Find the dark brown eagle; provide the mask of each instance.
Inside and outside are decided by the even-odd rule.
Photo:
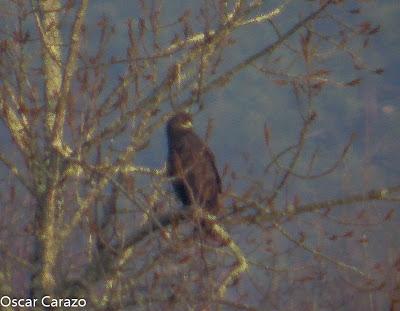
[[[190,114],[182,112],[172,117],[167,124],[168,154],[168,176],[173,177],[172,183],[176,195],[183,204],[187,206],[195,204],[206,209],[213,214],[217,214],[220,206],[219,200],[219,196],[221,192],[221,180],[216,167],[214,156],[212,152],[201,138],[193,131],[192,118]]]

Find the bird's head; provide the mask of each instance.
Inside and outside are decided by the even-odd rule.
[[[191,114],[184,112],[180,112],[173,116],[168,122],[167,126],[169,130],[179,131],[192,129],[193,127]]]

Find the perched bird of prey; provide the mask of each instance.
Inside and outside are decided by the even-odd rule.
[[[216,167],[213,153],[202,139],[193,131],[192,118],[189,113],[180,112],[171,118],[167,124],[168,152],[168,165],[167,163],[168,176],[173,177],[172,183],[176,195],[181,202],[187,206],[195,204],[213,214],[217,214],[220,206],[219,200],[219,196],[221,192],[221,180]]]

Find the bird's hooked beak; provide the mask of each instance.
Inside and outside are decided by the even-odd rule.
[[[181,127],[186,129],[190,128],[194,127],[193,126],[192,122],[188,120],[181,124]]]

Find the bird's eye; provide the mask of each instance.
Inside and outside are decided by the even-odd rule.
[[[191,121],[189,120],[185,120],[187,121],[183,122],[181,126],[183,127],[181,128],[192,128],[193,126]]]

